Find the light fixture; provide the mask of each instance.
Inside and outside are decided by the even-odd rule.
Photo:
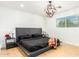
[[[24,7],[24,4],[20,4],[20,7]]]
[[[48,17],[52,17],[56,12],[57,8],[61,8],[61,6],[58,6],[56,9],[56,6],[52,4],[52,1],[49,1],[49,5],[48,3],[46,10],[45,8],[45,13]]]

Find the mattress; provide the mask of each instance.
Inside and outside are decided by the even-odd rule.
[[[21,45],[25,48],[31,52],[38,50],[47,46],[48,44],[48,38],[29,38],[31,39],[26,40],[28,39],[24,39],[20,41]]]

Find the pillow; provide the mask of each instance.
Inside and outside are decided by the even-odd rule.
[[[32,38],[43,37],[43,35],[41,34],[32,34]]]
[[[30,35],[21,35],[17,38],[20,39],[27,39],[33,37]]]

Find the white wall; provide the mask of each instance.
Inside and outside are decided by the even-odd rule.
[[[75,27],[69,28],[57,28],[56,25],[56,18],[61,17],[74,15],[78,15],[79,17],[79,8],[75,8],[73,9],[59,13],[55,15],[51,18],[45,18],[47,22],[46,27],[46,32],[51,36],[49,37],[54,37],[52,36],[57,37],[64,42],[75,45],[78,45],[79,47],[79,27],[73,28]]]
[[[44,21],[42,17],[40,16],[35,15],[33,14],[29,14],[29,13],[16,10],[11,9],[4,7],[0,7],[0,41],[3,41],[4,40],[4,36],[6,33],[10,33],[14,32],[16,27],[30,27],[43,28],[44,30]]]

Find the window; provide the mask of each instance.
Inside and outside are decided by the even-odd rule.
[[[56,20],[56,26],[59,27],[79,27],[79,16],[68,16],[66,17],[57,18]]]

